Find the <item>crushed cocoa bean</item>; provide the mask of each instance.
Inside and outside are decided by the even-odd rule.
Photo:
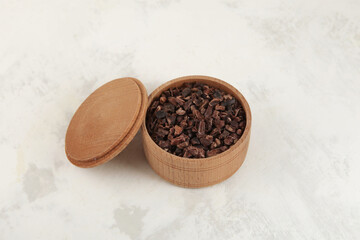
[[[168,89],[152,102],[148,110],[146,120],[146,126],[149,133],[154,142],[167,152],[183,157],[190,158],[200,158],[211,157],[225,151],[239,140],[243,133],[246,125],[246,119],[245,112],[239,101],[231,95],[221,90],[205,84],[199,83],[184,83],[182,86]]]

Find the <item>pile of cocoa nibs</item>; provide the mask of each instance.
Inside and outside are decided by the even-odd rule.
[[[210,157],[225,151],[239,140],[244,131],[246,122],[245,111],[237,99],[223,91],[205,84],[199,83],[185,83],[180,87],[171,88],[165,91],[157,98],[152,103],[147,112],[146,123],[147,129],[152,139],[164,150],[175,155],[188,158],[201,158]]]

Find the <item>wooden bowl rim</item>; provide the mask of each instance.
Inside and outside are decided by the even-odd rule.
[[[252,119],[250,107],[244,96],[234,87],[230,84],[222,80],[213,77],[202,75],[190,75],[176,78],[172,80],[166,82],[155,89],[149,96],[148,100],[148,104],[146,110],[145,118],[142,124],[143,134],[146,134],[146,137],[150,139],[153,145],[154,145],[161,151],[166,155],[168,155],[176,159],[193,163],[200,163],[218,159],[228,154],[230,149],[238,147],[243,143],[250,132]],[[164,91],[168,89],[173,85],[179,82],[195,82],[198,80],[206,82],[211,82],[208,84],[215,83],[222,85],[230,90],[235,93],[235,96],[231,93],[235,97],[239,100],[245,111],[246,117],[246,123],[245,130],[240,139],[233,145],[225,151],[221,153],[211,157],[201,158],[189,158],[181,157],[166,151],[156,144],[150,136],[146,127],[146,120],[147,110],[150,106],[155,96]]]

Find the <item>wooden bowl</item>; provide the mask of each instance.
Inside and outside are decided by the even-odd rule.
[[[188,76],[175,79],[165,83],[153,91],[149,97],[148,104],[149,108],[154,99],[160,96],[162,92],[172,87],[180,86],[186,82],[201,82],[222,90],[230,94],[239,100],[245,111],[246,117],[246,126],[243,134],[239,140],[227,150],[219,154],[212,157],[195,159],[180,157],[167,152],[158,146],[151,138],[146,127],[146,117],[142,124],[142,136],[145,155],[150,165],[157,174],[166,180],[178,186],[189,188],[197,188],[204,187],[216,184],[225,180],[234,174],[244,162],[248,147],[250,138],[251,122],[251,113],[249,105],[241,93],[235,88],[229,84],[221,80],[212,77],[204,76]]]

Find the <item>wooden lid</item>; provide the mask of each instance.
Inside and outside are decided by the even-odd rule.
[[[142,83],[138,80],[134,78],[121,78],[109,82],[100,87],[91,94],[80,106],[75,113],[68,127],[65,140],[65,149],[67,157],[74,165],[85,168],[97,166],[110,160],[122,151],[127,146],[137,133],[145,117],[148,98],[146,90]]]

